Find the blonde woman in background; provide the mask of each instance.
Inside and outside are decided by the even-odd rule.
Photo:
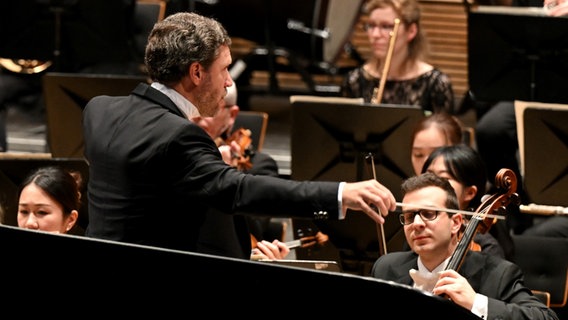
[[[454,113],[454,94],[449,76],[425,61],[428,51],[427,41],[420,27],[420,8],[416,0],[371,0],[366,3],[364,9],[368,16],[365,28],[369,41],[372,54],[368,60],[361,66],[351,71],[346,75],[342,88],[342,96],[356,98],[362,97],[367,102],[372,102],[374,89],[379,86],[386,60],[390,39],[390,33],[394,31],[395,19],[400,19],[398,30],[382,98],[380,103],[391,104],[414,105],[419,106],[425,111]]]

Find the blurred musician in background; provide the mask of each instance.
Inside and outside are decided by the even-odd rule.
[[[375,90],[379,85],[385,68],[389,69],[385,84],[383,97],[379,103],[391,104],[414,105],[421,106],[424,111],[454,113],[454,95],[451,82],[447,75],[424,60],[428,53],[428,45],[427,40],[420,26],[420,9],[417,0],[369,0],[365,6],[365,12],[369,15],[365,26],[371,49],[372,54],[363,65],[351,71],[346,75],[342,88],[342,95],[346,97],[363,97],[366,103],[372,101]],[[395,19],[400,19],[400,23],[394,44],[392,59],[388,65],[386,59]]]
[[[424,117],[414,125],[411,135],[411,158],[414,174],[417,175],[421,173],[424,164],[428,157],[436,148],[449,145],[455,145],[463,143],[463,126],[460,120],[456,117],[446,113],[437,113]]]

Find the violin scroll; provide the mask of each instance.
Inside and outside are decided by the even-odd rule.
[[[517,185],[517,179],[515,174],[512,170],[504,168],[499,171],[496,175],[494,184],[496,188],[497,192],[486,199],[481,205],[477,211],[486,214],[500,215],[503,216],[507,214],[507,207],[511,204],[516,205],[520,205],[520,196],[516,193]],[[492,219],[484,219],[485,224],[480,225],[481,232],[485,232],[498,220],[494,218]]]
[[[512,170],[508,169],[501,169],[497,174],[495,180],[495,185],[498,191],[505,190],[508,192],[503,192],[508,198],[505,202],[505,207],[510,204],[520,205],[521,201],[520,196],[516,193],[517,187],[517,179],[515,174]],[[500,211],[507,210],[502,206],[497,209]]]

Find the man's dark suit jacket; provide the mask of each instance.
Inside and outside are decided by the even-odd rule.
[[[197,247],[198,252],[250,260],[251,252],[251,233],[254,234],[250,224],[255,222],[257,217],[246,216],[241,214],[229,215],[223,213],[211,207],[207,213],[205,221],[200,229]],[[252,167],[247,172],[251,174],[270,176],[278,176],[278,167],[276,161],[267,154],[259,152],[255,152],[251,159]],[[258,217],[261,223],[265,219],[270,219],[270,217]],[[263,240],[256,235],[255,236],[257,240]],[[266,239],[271,241],[274,239]]]
[[[215,143],[203,129],[187,119],[166,95],[142,82],[129,96],[121,97],[99,96],[92,99],[83,110],[83,124],[86,158],[90,167],[88,188],[89,204],[89,224],[86,231],[87,236],[92,237],[183,250],[195,251],[199,229],[204,221],[207,208],[212,206],[225,213],[243,212],[262,213],[273,216],[319,219],[338,219],[339,211],[337,197],[339,182],[298,182],[266,176],[244,174],[224,163]]]
[[[488,320],[507,319],[519,320],[524,319],[530,320],[543,319],[558,319],[555,313],[536,298],[524,284],[522,271],[517,265],[496,256],[469,251],[458,273],[465,277],[476,292],[488,297]],[[408,285],[414,285],[409,273],[410,268],[418,270],[417,260],[419,256],[412,251],[401,251],[387,254],[380,257],[375,263],[371,273],[373,277]]]

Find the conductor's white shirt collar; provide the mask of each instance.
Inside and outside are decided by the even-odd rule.
[[[151,86],[156,89],[168,96],[172,101],[180,110],[186,117],[186,118],[190,120],[196,117],[201,116],[199,110],[188,100],[172,88],[168,87],[161,83],[157,82],[152,82]]]

